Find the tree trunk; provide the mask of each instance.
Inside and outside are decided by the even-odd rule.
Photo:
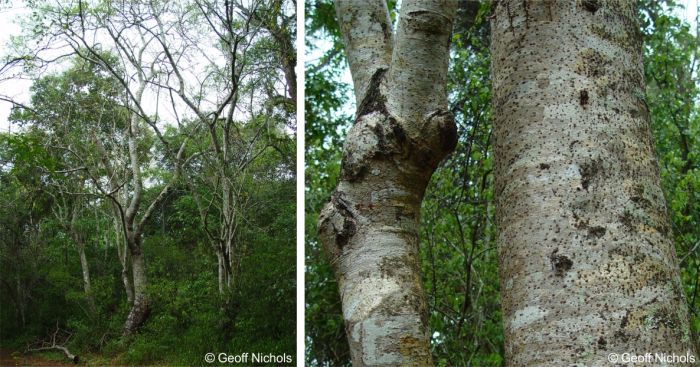
[[[383,1],[336,1],[336,11],[343,35],[358,104],[355,123],[349,132],[345,143],[339,184],[319,216],[319,235],[333,265],[339,285],[347,334],[354,366],[378,366],[382,365],[423,366],[432,364],[425,295],[422,283],[418,250],[419,212],[426,185],[438,164],[456,145],[456,129],[451,115],[447,110],[446,78],[450,37],[456,1],[404,1],[394,44],[387,6]]]
[[[649,113],[645,102],[641,42],[634,1],[494,1],[492,60],[496,210],[505,346],[505,364],[510,366],[559,365],[607,366],[609,353],[665,353],[683,356],[694,351],[684,296],[649,125]]]
[[[90,277],[89,266],[85,252],[85,243],[79,228],[78,229],[77,222],[82,202],[76,201],[73,205],[72,215],[70,222],[70,229],[71,235],[74,241],[79,254],[80,259],[85,296],[91,313],[95,314],[95,304],[93,294],[92,294]]]
[[[134,297],[133,286],[131,280],[129,276],[129,270],[130,258],[128,255],[128,251],[125,244],[117,243],[118,253],[119,259],[122,267],[121,274],[122,282],[124,286],[127,298],[128,305],[133,305]]]
[[[220,295],[224,295],[226,287],[227,282],[227,278],[225,270],[224,259],[223,253],[220,249],[217,253],[218,265],[218,287]]]
[[[140,247],[140,241],[135,238],[130,246],[131,250],[131,260],[133,283],[134,300],[130,311],[124,326],[124,335],[128,336],[132,334],[145,322],[149,315],[150,309],[149,300],[146,293],[146,272],[143,254]]]
[[[221,296],[227,293],[230,293],[233,288],[233,275],[230,262],[230,255],[227,255],[226,244],[221,242],[217,244],[218,271],[219,273],[219,292]]]
[[[19,270],[17,270],[16,275],[16,282],[17,304],[17,308],[19,316],[17,321],[18,321],[21,330],[24,330],[26,323],[26,314],[25,310],[26,308],[25,295],[24,293],[20,275]]]
[[[94,297],[91,289],[91,285],[89,267],[86,256],[85,252],[85,248],[84,244],[79,244],[78,247],[79,254],[82,272],[83,281],[84,285],[84,292],[90,308],[90,310],[93,314],[96,311],[95,306]]]
[[[121,226],[120,218],[118,216],[116,212],[114,220],[114,229],[117,252],[122,269],[121,274],[122,282],[124,286],[129,306],[133,305],[134,298],[133,291],[133,286],[129,274],[129,268],[130,260],[129,253],[126,242],[123,238],[123,232]]]

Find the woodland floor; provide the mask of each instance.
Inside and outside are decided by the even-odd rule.
[[[97,354],[93,354],[81,355],[81,360],[77,365],[72,363],[63,357],[63,354],[56,352],[51,352],[28,354],[24,354],[20,352],[7,349],[0,348],[0,367],[52,367],[85,366],[106,366],[117,367],[126,365],[117,362],[116,358]],[[153,364],[148,364],[152,367],[161,367],[168,366],[167,362],[157,362]]]
[[[0,349],[0,367],[16,367],[23,366],[40,367],[56,367],[75,366],[75,365],[66,361],[66,362],[49,359],[41,354],[23,354],[20,352],[14,352],[4,349]],[[82,362],[78,365],[84,364]]]

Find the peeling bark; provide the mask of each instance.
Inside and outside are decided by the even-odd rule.
[[[496,210],[505,346],[505,364],[514,366],[609,365],[608,353],[642,353],[695,354],[671,231],[649,124],[649,115],[645,100],[640,34],[636,20],[635,2],[588,0],[566,2],[520,1],[494,1],[492,61]]]
[[[358,104],[354,126],[350,130],[345,142],[339,184],[319,216],[319,235],[334,268],[339,285],[344,319],[354,366],[432,366],[426,304],[420,271],[418,231],[421,202],[429,179],[439,163],[456,145],[456,129],[452,116],[447,109],[446,80],[449,45],[456,1],[404,1],[395,41],[386,4],[382,1],[336,1],[336,11],[344,39]]]

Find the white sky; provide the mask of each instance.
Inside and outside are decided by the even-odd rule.
[[[18,20],[30,14],[31,10],[26,7],[17,7],[10,9],[4,9],[0,10],[0,57],[7,55],[7,46],[12,36],[17,36],[21,34],[21,28]],[[32,84],[30,80],[22,79],[16,79],[14,80],[0,80],[0,95],[10,98],[20,103],[28,103],[30,99],[30,88]],[[169,99],[164,96],[160,96],[160,103],[156,103],[157,97],[153,90],[147,89],[144,94],[144,102],[142,105],[148,114],[155,114],[157,111],[164,121],[175,121],[175,116],[172,106]],[[12,107],[12,103],[0,99],[0,131],[12,131],[16,129],[8,120],[9,115]],[[178,100],[178,112],[180,112],[180,118],[191,115],[190,111],[182,102]],[[52,56],[59,56],[61,52],[42,53],[43,57]],[[53,67],[50,71],[60,70],[60,67]],[[61,67],[64,68],[68,65],[64,63]]]

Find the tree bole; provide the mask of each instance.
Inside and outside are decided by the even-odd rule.
[[[681,356],[695,355],[678,265],[649,124],[649,112],[645,102],[641,42],[634,1],[494,1],[492,29],[492,60],[495,187],[506,366],[567,365],[608,366],[610,353],[663,353]]]
[[[353,366],[432,366],[427,309],[420,268],[418,229],[420,221],[420,207],[428,181],[441,160],[455,148],[456,129],[452,116],[447,110],[446,81],[448,49],[456,2],[449,1],[404,1],[395,41],[386,4],[382,1],[364,2],[336,1],[335,5],[353,78],[357,102],[356,120],[345,141],[339,183],[319,217],[319,237],[333,266],[339,286]]]

